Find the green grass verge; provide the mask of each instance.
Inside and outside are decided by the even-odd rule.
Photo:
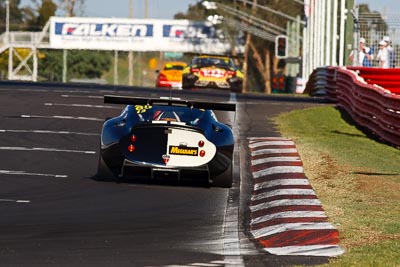
[[[323,205],[326,212],[331,222],[337,226],[340,232],[340,245],[347,251],[344,255],[332,260],[328,265],[333,266],[400,266],[400,150],[372,139],[354,126],[347,117],[334,107],[330,106],[325,106],[290,112],[282,115],[275,119],[279,129],[283,136],[293,139],[302,158],[306,174]]]

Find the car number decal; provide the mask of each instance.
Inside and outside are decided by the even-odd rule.
[[[138,114],[146,112],[147,110],[152,108],[152,106],[148,104],[144,105],[135,105],[135,109],[137,113]]]

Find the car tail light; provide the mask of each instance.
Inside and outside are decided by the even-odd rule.
[[[134,152],[136,148],[135,147],[133,144],[129,144],[128,147],[128,151],[132,153],[133,152]],[[131,139],[129,140],[133,143],[137,141],[137,137],[133,134],[132,134],[129,139]]]
[[[201,71],[199,69],[195,68],[194,68],[189,71],[193,74],[198,73]]]
[[[199,154],[201,156],[199,157],[204,157],[206,153],[204,150],[201,150]]]
[[[230,77],[235,77],[236,76],[236,72],[234,71],[229,70],[228,72],[227,70],[227,75]]]
[[[201,140],[198,142],[198,145],[199,147],[203,147],[205,143],[203,142],[205,141]]]
[[[165,74],[161,73],[159,75],[159,80],[166,81],[167,80],[167,76]]]
[[[132,153],[135,149],[135,146],[131,144],[128,146],[128,151]]]

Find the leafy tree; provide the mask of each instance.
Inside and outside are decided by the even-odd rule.
[[[47,51],[43,51],[45,55],[43,59],[39,61],[38,72],[40,76],[40,79],[44,80],[53,81],[62,81],[62,71],[63,67],[62,64],[63,60],[63,56],[62,51],[56,50],[45,50]]]
[[[58,6],[51,0],[42,0],[40,3],[36,0],[31,0],[33,5],[34,6],[26,6],[21,8],[22,12],[23,10],[24,17],[25,31],[41,31],[51,16],[55,16]]]
[[[112,60],[111,52],[105,51],[92,51],[76,50],[71,52],[68,58],[69,74],[74,78],[100,78],[104,71],[108,71],[110,66],[111,66]]]
[[[359,22],[360,32],[368,32],[372,26],[373,27],[374,27],[376,31],[382,32],[386,32],[388,30],[388,26],[387,24],[380,13],[375,11],[372,12],[367,4],[360,4],[359,7]]]
[[[73,16],[78,13],[82,12],[82,10],[85,0],[58,0],[60,6],[58,6],[51,0],[31,0],[32,5],[20,7],[20,0],[10,0],[10,23],[10,31],[38,31],[42,30],[44,26],[51,16],[55,15],[59,7],[65,7],[68,15]],[[68,51],[68,72],[67,74],[69,78],[98,78],[102,76],[103,72],[108,71],[112,62],[112,56],[109,52],[105,52],[77,50]],[[39,71],[40,79],[54,81],[62,81],[63,59],[63,55],[62,51],[56,50],[41,50],[39,54]],[[0,54],[0,76],[4,77],[8,67],[8,50]],[[23,58],[31,52],[30,49],[19,48],[17,51]],[[3,0],[0,4],[0,16],[5,18],[5,5]],[[0,23],[0,32],[5,31],[5,24]],[[19,59],[14,56],[14,67],[19,63]]]
[[[67,75],[68,79],[75,78],[100,78],[104,72],[109,70],[112,62],[112,57],[111,52],[99,51],[72,50],[68,51],[67,64]],[[45,57],[40,61],[39,68],[39,73],[42,79],[53,81],[62,81],[63,61],[63,52],[59,50],[47,50],[45,53]]]
[[[36,20],[36,24],[43,27],[46,24],[50,17],[56,15],[57,5],[52,2],[52,0],[43,0],[41,5],[38,10],[39,15],[38,16]]]
[[[202,6],[201,2],[197,2],[197,3],[193,5],[189,5],[188,9],[186,13],[181,12],[174,15],[174,19],[187,19],[197,21],[203,21],[206,17],[207,13],[206,9]]]
[[[10,11],[9,23],[10,31],[21,30],[21,24],[23,20],[23,13],[21,9],[19,8],[20,2],[20,0],[9,0],[9,13]],[[1,1],[0,6],[0,19],[1,17],[0,26],[0,33],[4,32],[6,28],[6,20],[5,22],[6,16],[6,6],[5,1]]]
[[[82,15],[84,12],[85,2],[87,1],[83,0],[58,0],[60,4],[60,8],[61,6],[65,11],[65,15],[69,17],[74,17],[77,15]]]

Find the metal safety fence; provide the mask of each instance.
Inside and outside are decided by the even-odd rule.
[[[371,13],[360,13],[359,20],[359,37],[365,39],[365,46],[370,47],[370,53],[373,57],[371,64],[372,67],[378,67],[378,60],[377,56],[379,49],[379,42],[384,39],[384,37],[389,38],[389,42],[393,50],[393,64],[389,67],[400,67],[400,13],[381,13],[373,12]]]

